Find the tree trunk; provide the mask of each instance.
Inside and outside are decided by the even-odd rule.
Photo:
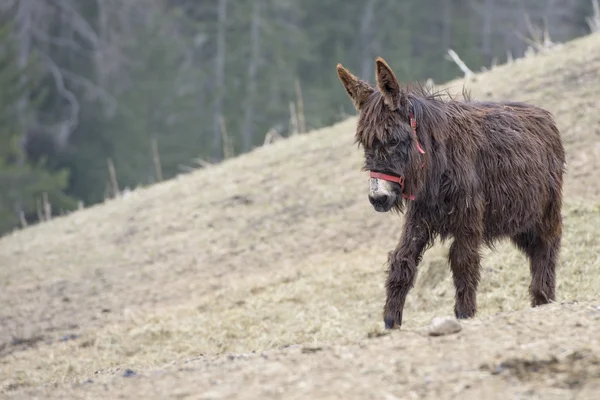
[[[20,79],[22,84],[26,84],[27,80],[25,70],[27,66],[31,51],[31,33],[32,15],[35,7],[34,0],[19,0],[16,19],[18,42],[19,50],[17,63],[22,72]],[[28,100],[27,91],[17,104],[17,111],[21,126],[22,131],[22,135],[20,139],[20,150],[17,156],[17,167],[23,167],[26,162],[26,150],[28,139],[28,120],[27,116]],[[20,190],[17,183],[17,199],[14,206],[15,212],[18,217],[22,215],[23,208]]]
[[[254,0],[253,5],[252,19],[250,37],[251,35],[251,51],[250,60],[248,65],[247,88],[244,122],[242,134],[243,142],[243,152],[250,151],[253,141],[254,132],[253,127],[254,106],[257,88],[256,79],[257,71],[260,60],[260,37],[261,15],[261,0]]]
[[[97,0],[98,28],[99,46],[95,49],[94,58],[95,63],[94,63],[97,82],[99,86],[106,90],[108,89],[108,76],[103,65],[103,57],[106,57],[105,46],[107,46],[109,41],[108,32],[108,12],[106,8],[106,2],[103,0]]]
[[[527,18],[529,14],[527,9],[524,3],[522,1],[518,2],[517,15],[518,21],[517,28],[520,35],[528,36],[529,34],[527,28]],[[523,56],[528,46],[522,39],[519,35],[512,35],[514,41],[515,51],[521,56]]]
[[[217,50],[215,70],[215,95],[214,118],[214,131],[215,153],[216,159],[219,160],[223,158],[221,134],[222,130],[221,123],[223,111],[224,84],[225,72],[225,62],[226,42],[225,38],[226,32],[227,10],[227,0],[218,0],[218,22],[217,45]]]
[[[492,57],[492,24],[494,17],[494,0],[485,0],[483,12],[483,20],[482,43],[482,52],[485,58],[485,63],[487,64],[491,61]]]
[[[362,78],[371,81],[374,77],[373,67],[374,63],[372,52],[373,39],[374,9],[376,0],[365,0],[363,15],[361,22],[360,36],[361,56],[361,62],[360,73]]]
[[[559,24],[555,17],[555,13],[557,8],[554,0],[547,0],[546,6],[544,12],[544,16],[545,24],[544,28],[547,30],[551,40],[554,37],[555,29],[559,30]]]
[[[443,8],[442,25],[442,54],[444,54],[451,48],[452,40],[452,30],[453,16],[452,12],[454,5],[454,0],[445,0]],[[448,63],[443,63],[444,78],[449,67]]]
[[[22,83],[26,83],[27,79],[25,72],[31,51],[31,28],[33,7],[34,7],[32,0],[20,0],[18,4],[17,16],[16,17],[17,21],[18,39],[19,51],[17,63],[23,73],[20,78]],[[28,104],[27,95],[24,95],[18,103],[18,114],[24,129],[26,130],[26,111]],[[25,145],[26,141],[27,140],[22,140],[20,144]],[[24,139],[26,135],[24,131]]]

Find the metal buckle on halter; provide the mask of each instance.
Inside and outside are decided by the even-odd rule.
[[[415,120],[414,116],[410,116],[410,123],[412,128],[415,132],[416,133],[417,124],[416,123],[416,118]]]

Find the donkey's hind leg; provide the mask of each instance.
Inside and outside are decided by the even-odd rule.
[[[528,256],[530,262],[531,284],[529,288],[531,299],[531,304],[533,307],[549,303],[555,300],[555,287],[556,283],[555,274],[556,263],[561,240],[560,235],[546,236],[548,235],[542,235],[535,231],[530,231],[516,235],[511,238],[514,244]]]
[[[546,209],[544,216],[541,221],[529,230],[516,235],[511,238],[514,244],[528,256],[530,261],[531,284],[529,289],[531,297],[531,304],[533,307],[549,303],[555,301],[556,274],[555,273],[556,265],[561,244],[562,227],[561,204],[561,200],[559,196],[555,194],[554,200],[549,203]]]

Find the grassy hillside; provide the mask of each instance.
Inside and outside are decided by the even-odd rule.
[[[368,361],[384,355],[401,357],[406,349],[393,347],[404,342],[422,348],[430,342],[417,334],[432,316],[452,313],[454,293],[442,245],[428,251],[405,309],[405,330],[389,335],[382,330],[381,313],[387,253],[398,241],[401,218],[374,212],[367,199],[367,175],[360,171],[362,152],[353,144],[354,118],[337,125],[270,145],[219,165],[129,194],[124,198],[6,236],[0,242],[0,392],[18,398],[23,396],[60,397],[107,397],[101,389],[70,388],[71,382],[106,381],[112,391],[136,398],[137,389],[158,396],[185,387],[198,394],[212,386],[200,379],[215,375],[216,388],[227,388],[218,382],[245,377],[255,383],[269,378],[265,370],[304,365],[302,359],[276,349],[292,345],[341,347],[367,364],[353,363],[345,378],[380,385],[381,375],[371,382]],[[468,86],[475,98],[525,100],[547,108],[555,114],[569,155],[565,187],[565,233],[558,272],[557,300],[593,303],[546,307],[541,327],[528,309],[528,264],[523,256],[506,243],[495,252],[485,251],[479,298],[480,319],[467,324],[468,329],[423,352],[409,351],[412,366],[438,365],[445,351],[455,352],[452,342],[470,343],[476,338],[492,350],[547,339],[548,354],[564,345],[594,344],[584,333],[580,341],[567,341],[569,332],[561,325],[573,315],[588,318],[583,325],[597,329],[600,319],[589,316],[600,291],[600,200],[600,114],[600,36],[595,35],[569,43],[558,49],[477,76]],[[317,352],[305,371],[311,382],[320,382],[311,393],[325,395],[324,386],[349,394],[342,374],[327,380]],[[226,353],[254,352],[266,352],[263,361],[238,363],[225,369]],[[110,376],[127,367],[150,379],[129,381]],[[331,370],[347,364],[333,350],[325,351]],[[503,318],[517,320],[502,333],[507,338],[501,345],[492,336],[507,323]],[[191,373],[164,365],[190,358]],[[457,358],[457,368],[475,368],[467,355]],[[460,379],[461,373],[445,374],[437,368],[437,379]],[[285,373],[268,382],[275,388],[285,386]],[[462,80],[444,85],[460,93]],[[476,362],[486,362],[486,353],[480,353]],[[404,383],[392,381],[400,391]]]

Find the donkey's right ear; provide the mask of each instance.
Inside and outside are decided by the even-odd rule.
[[[337,64],[337,70],[338,76],[344,86],[346,91],[352,100],[357,110],[360,110],[374,90],[367,82],[361,80],[356,77],[340,64]]]

